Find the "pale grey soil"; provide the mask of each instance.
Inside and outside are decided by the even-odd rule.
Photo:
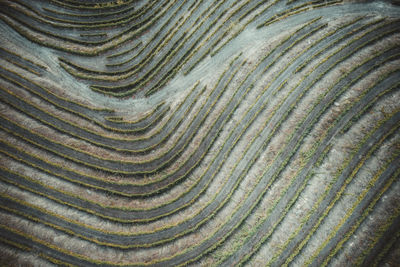
[[[251,24],[240,34],[214,56],[207,56],[186,77],[181,71],[161,90],[148,98],[123,100],[105,96],[92,91],[85,83],[77,80],[59,67],[58,52],[29,42],[0,21],[0,32],[7,32],[0,41],[0,45],[12,49],[16,43],[21,51],[30,51],[27,56],[49,68],[44,76],[33,79],[43,82],[58,94],[92,106],[116,109],[116,115],[132,120],[151,110],[163,101],[174,109],[183,99],[197,81],[207,89],[186,119],[191,118],[233,57],[242,53],[239,60],[246,60],[248,65],[242,68],[247,71],[289,33],[281,29],[296,29],[311,19],[322,16],[321,21],[333,27],[336,22],[364,15],[372,20],[384,17],[400,17],[400,8],[383,1],[352,3],[308,11],[260,29],[255,28],[264,20],[259,18]],[[398,43],[399,35],[395,36],[353,55],[314,87],[297,105],[297,109],[291,114],[256,161],[226,204],[212,219],[197,230],[164,245],[128,251],[117,250],[97,245],[91,242],[56,231],[50,227],[0,212],[0,220],[5,221],[10,225],[18,225],[28,233],[48,241],[62,248],[96,259],[120,262],[145,262],[157,258],[172,257],[214,235],[215,231],[229,222],[230,216],[245,203],[249,193],[257,186],[258,178],[272,161],[277,153],[287,142],[286,138],[320,94],[353,64],[391,43]],[[235,146],[220,171],[216,174],[207,190],[188,208],[162,220],[140,225],[127,225],[105,221],[100,218],[54,202],[0,181],[0,191],[30,202],[44,209],[99,229],[129,233],[149,232],[176,225],[202,211],[219,192],[232,175],[236,163],[243,155],[248,142],[252,140],[278,104],[311,66],[308,66],[302,73],[293,75],[294,67],[289,68],[285,73],[289,77],[287,85],[271,99],[268,105]],[[350,151],[350,147],[364,136],[365,130],[373,127],[376,121],[383,119],[385,114],[400,109],[400,94],[398,90],[391,95],[383,98],[345,134],[332,137],[330,143],[335,145],[320,166],[312,169],[315,173],[298,200],[272,234],[246,264],[250,266],[260,266],[270,261],[301,223],[323,192],[327,184],[333,180],[334,174]],[[360,194],[391,153],[391,149],[399,144],[400,136],[398,132],[383,144],[376,153],[365,163],[344,192],[343,196],[325,219],[304,248],[303,253],[292,262],[291,266],[302,266],[323,243]],[[192,174],[189,180],[154,198],[111,202],[117,206],[148,208],[170,201],[189,188],[200,176],[235,125],[241,122],[246,111],[253,104],[265,85],[299,50],[295,50],[282,59],[257,82],[249,95],[245,97],[225,126],[201,164]],[[221,259],[243,245],[248,233],[264,219],[268,209],[288,184],[298,167],[301,155],[297,153],[291,162],[241,226],[226,243],[217,248],[214,255],[208,255],[192,265],[197,266],[217,265]],[[350,266],[348,255],[357,256],[361,248],[367,247],[368,233],[375,227],[374,220],[385,215],[385,200],[394,201],[400,199],[400,184],[398,180],[382,198],[368,220],[349,240],[332,260],[331,266]],[[355,85],[338,99],[305,139],[301,150],[306,152],[325,125],[335,116],[335,112],[343,109],[380,75],[383,67]],[[110,205],[111,200],[102,193],[85,189],[61,180],[52,181],[51,176],[44,175],[36,180],[75,194],[89,194],[89,199]],[[240,80],[234,80],[213,112],[190,144],[190,149],[194,150],[201,139],[201,134],[214,120],[227,104]],[[33,253],[20,253],[14,265],[53,266]],[[33,177],[37,176],[39,172],[16,163],[2,155],[1,163],[14,170]],[[41,124],[20,115],[13,115],[18,121],[40,131]],[[0,135],[1,139],[19,146],[24,144],[2,131]],[[95,173],[73,163],[66,163],[68,167],[90,174]],[[18,252],[0,245],[4,257],[12,256]],[[58,141],[70,143],[77,142],[74,138],[60,135]],[[14,114],[4,104],[0,104],[1,114],[6,115]],[[50,158],[55,162],[63,162],[60,158],[41,151],[43,157]],[[398,250],[388,255],[387,266],[398,256]],[[400,65],[398,60],[384,66],[390,69]],[[249,158],[260,147],[255,145],[247,153]],[[27,146],[26,150],[40,154],[36,149]],[[183,160],[189,156],[187,152],[178,159]],[[245,169],[243,161],[237,170]],[[54,130],[41,129],[55,135]],[[149,158],[160,151],[152,151]],[[274,82],[273,87],[277,87],[279,81]],[[300,43],[303,48],[307,43]],[[128,154],[124,159],[130,159]]]

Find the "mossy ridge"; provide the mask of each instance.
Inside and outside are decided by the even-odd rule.
[[[115,11],[106,11],[97,9],[93,11],[95,12],[80,9],[74,13],[74,11],[70,9],[68,11],[67,9],[49,5],[45,6],[42,6],[43,16],[47,14],[50,18],[54,18],[54,20],[68,17],[74,19],[70,22],[75,22],[80,19],[85,19],[85,18],[90,20],[98,17],[103,18],[109,16],[117,15],[123,13],[133,10],[135,10],[135,6],[126,7],[128,8]],[[140,9],[136,9],[136,13],[141,12]]]
[[[233,78],[232,84],[236,87],[231,89],[229,74],[226,74],[226,84],[229,88],[228,92],[235,92],[227,105],[228,95],[222,99],[223,105],[216,106],[215,110],[199,114],[201,103],[185,102],[185,108],[194,109],[192,113],[178,113],[176,102],[170,106],[175,110],[171,111],[165,106],[161,107],[147,120],[134,119],[135,125],[126,120],[128,114],[121,110],[100,109],[94,110],[66,102],[42,91],[35,84],[41,85],[49,84],[44,80],[50,77],[46,74],[41,77],[35,76],[36,74],[18,63],[19,57],[9,56],[9,62],[4,61],[5,67],[0,67],[0,72],[3,90],[0,91],[4,113],[8,130],[2,125],[2,134],[7,143],[0,140],[2,145],[0,152],[5,159],[3,161],[7,167],[1,169],[2,188],[10,188],[10,193],[2,198],[3,203],[9,201],[15,206],[3,212],[2,217],[17,221],[19,216],[22,225],[30,225],[40,230],[36,233],[15,224],[4,222],[1,227],[0,239],[6,239],[36,251],[44,258],[59,265],[85,265],[89,266],[130,265],[134,266],[143,265],[162,266],[166,264],[179,266],[193,263],[199,260],[203,263],[212,259],[203,257],[219,251],[214,249],[223,244],[223,249],[232,247],[228,254],[217,254],[223,257],[218,263],[234,262],[240,264],[255,263],[247,261],[271,235],[274,240],[281,232],[281,225],[293,229],[286,219],[290,220],[293,211],[289,208],[296,202],[298,194],[309,189],[305,181],[312,178],[313,172],[311,166],[322,162],[333,146],[325,141],[331,136],[345,134],[338,144],[339,149],[343,148],[345,153],[354,153],[360,157],[356,163],[355,172],[348,173],[349,179],[345,181],[339,191],[347,190],[347,184],[351,185],[351,177],[360,175],[356,171],[367,164],[368,159],[361,154],[369,156],[376,169],[387,167],[384,161],[375,162],[375,156],[382,157],[380,147],[385,151],[393,140],[392,136],[398,132],[398,128],[386,126],[378,130],[374,137],[389,134],[373,144],[368,144],[370,148],[347,145],[347,138],[355,138],[357,145],[365,141],[353,136],[353,130],[360,130],[364,137],[375,130],[366,133],[364,129],[366,120],[377,117],[382,118],[379,123],[392,119],[395,113],[388,113],[387,109],[392,111],[396,104],[390,97],[398,97],[398,71],[393,64],[397,63],[400,54],[396,47],[390,46],[397,42],[399,21],[396,14],[390,10],[391,17],[385,17],[382,11],[388,8],[389,3],[377,5],[370,3],[366,5],[372,8],[377,7],[377,12],[372,16],[362,16],[369,9],[347,1],[318,1],[310,0],[299,1],[293,0],[286,1],[272,0],[264,3],[258,0],[242,0],[238,2],[230,0],[215,1],[167,0],[161,14],[151,14],[152,16],[142,28],[128,32],[116,27],[106,34],[112,36],[119,31],[124,32],[119,39],[108,46],[104,45],[85,50],[84,45],[74,46],[66,41],[57,40],[26,28],[10,17],[0,14],[0,19],[8,31],[21,33],[32,40],[36,38],[37,42],[43,42],[44,46],[54,45],[57,55],[75,64],[84,64],[84,68],[90,69],[90,58],[81,61],[77,55],[68,56],[66,50],[76,50],[78,54],[103,58],[99,66],[93,71],[104,69],[111,72],[123,70],[147,59],[146,64],[139,65],[144,68],[136,74],[146,74],[146,77],[134,76],[121,81],[121,85],[142,78],[137,83],[120,91],[110,92],[92,87],[93,91],[107,95],[106,97],[133,98],[149,97],[148,100],[131,101],[135,104],[154,103],[153,99],[160,99],[169,92],[157,93],[163,90],[169,90],[170,86],[164,87],[174,77],[193,82],[195,72],[185,78],[177,74],[193,63],[200,63],[206,55],[215,52],[216,57],[207,59],[208,64],[217,63],[235,50],[229,42],[243,31],[250,29],[243,34],[253,34],[252,30],[261,22],[272,23],[263,29],[263,33],[279,31],[277,25],[292,25],[298,19],[304,22],[307,18],[307,14],[317,14],[310,9],[340,4],[344,6],[320,10],[326,16],[307,21],[308,26],[304,29],[304,23],[295,26],[295,32],[264,57],[251,48],[246,55],[250,58],[249,66],[255,66],[253,60],[257,57],[256,67],[249,71],[247,64],[244,68],[245,72],[237,65],[239,78]],[[85,128],[85,120],[91,124],[86,127],[94,133],[98,130],[101,135],[119,139],[130,138],[130,133],[141,138],[156,132],[162,132],[164,137],[168,134],[160,129],[164,129],[164,122],[172,117],[172,111],[184,118],[195,115],[208,117],[200,123],[192,140],[182,141],[182,150],[173,150],[179,154],[166,165],[159,169],[154,165],[148,165],[149,169],[155,170],[151,176],[146,173],[126,173],[108,172],[104,169],[100,170],[55,155],[45,150],[46,144],[41,147],[29,142],[29,138],[23,139],[23,134],[14,131],[12,117],[16,117],[15,121],[26,130],[33,130],[46,136],[46,130],[55,133],[53,141],[63,141],[57,134],[62,132],[64,124],[52,124],[54,114],[58,121],[64,117],[79,126]],[[157,5],[156,1],[141,1],[138,5],[132,1],[128,4],[111,2],[107,0],[103,0],[96,6],[94,1],[68,0],[63,4],[58,0],[45,0],[32,4],[25,0],[16,0],[21,3],[34,6],[39,13],[55,17],[55,24],[61,26],[63,19],[72,21],[76,19],[78,28],[88,21],[94,26],[95,21],[116,20],[130,13],[136,13],[131,7],[141,8],[147,4]],[[329,221],[339,208],[337,198],[329,197],[337,203],[320,202],[328,207],[328,214],[320,220],[314,220],[317,226],[311,225],[313,234],[303,236],[308,240],[295,241],[299,244],[300,261],[305,260],[313,265],[325,260],[325,264],[330,262],[326,255],[330,256],[340,240],[336,238],[338,231],[342,231],[356,221],[347,216],[347,220],[342,220],[341,228],[335,229],[327,239],[319,241],[313,236],[319,236],[326,225],[322,222]],[[386,251],[390,249],[390,245],[384,246],[381,241],[394,234],[399,220],[390,215],[391,225],[385,224],[381,231],[377,230],[373,240],[364,246],[366,258],[359,258],[359,262],[370,261],[371,255],[386,257]],[[96,239],[97,231],[114,235],[113,226],[117,226],[120,232],[114,234],[130,235],[128,231],[129,223],[139,223],[144,225],[132,225],[138,232],[135,238],[144,238],[143,242],[126,244],[120,240],[107,240],[103,237]],[[276,183],[280,192],[271,192],[275,196],[280,193],[279,200],[272,199],[272,208],[264,215],[254,217],[250,214],[257,211],[263,199],[270,202],[268,191]],[[156,57],[149,59],[146,55],[153,56],[152,51],[164,52],[177,51],[173,56],[166,58],[170,61],[158,67]],[[80,253],[79,247],[69,247],[68,243],[76,238],[76,245],[87,244],[88,248],[104,252],[104,255],[87,253]],[[118,216],[123,213],[132,211],[144,214],[149,214],[157,210],[157,216],[138,218],[131,220],[124,220],[126,215]],[[191,167],[178,172],[184,176],[177,176],[172,172],[181,166],[186,168],[181,159],[199,155],[197,163],[190,159]],[[75,133],[77,138],[64,136],[72,142],[73,147],[81,149],[86,142],[85,137]],[[90,36],[79,37],[79,31],[72,38],[99,41],[97,34],[103,32],[96,30],[92,31],[88,29],[83,34],[89,33]],[[100,148],[96,151],[88,149],[89,154],[100,155],[99,162],[112,156],[105,148]],[[177,116],[175,121],[182,131],[193,128],[192,123],[186,119],[182,119],[181,125]],[[146,237],[148,227],[144,224],[151,221],[155,231],[148,231],[148,234],[162,233],[162,237],[150,239]],[[59,234],[67,239],[65,244],[46,238],[46,228],[50,236]],[[194,148],[202,138],[208,139],[212,138],[208,146],[204,143],[201,147],[206,149],[196,152]],[[114,81],[91,82],[88,78],[86,84],[113,87]],[[283,255],[288,252],[282,247],[283,252],[273,264],[288,260],[293,255]],[[20,201],[17,196],[29,196],[39,202],[33,205],[26,201]],[[230,18],[242,23],[231,32],[228,26]],[[125,49],[136,42],[135,37],[144,41],[141,48]],[[73,230],[74,223],[68,218],[69,214],[73,217],[75,213],[83,216],[76,220],[78,228]],[[218,75],[211,73],[200,80],[213,83]],[[109,217],[101,209],[111,209],[118,209],[116,216]],[[259,114],[267,117],[266,121],[262,120],[259,127],[251,124],[258,118]],[[260,177],[261,163],[258,159],[267,161],[267,170]],[[98,13],[93,7],[98,9],[99,14],[108,14],[108,18],[98,16],[91,20],[87,15]],[[204,74],[219,67],[208,65],[211,69],[199,68],[196,72]],[[144,194],[132,194],[131,188],[151,190]],[[119,164],[132,160],[117,152]],[[118,104],[118,99],[109,100],[102,96],[92,99],[105,99],[104,103]],[[190,37],[187,45],[177,42],[181,33],[184,38]],[[60,10],[59,14],[40,9],[44,6]],[[361,7],[362,11],[357,10],[356,13],[349,13],[346,7]],[[189,177],[193,169],[195,174],[187,182],[180,184],[185,175]],[[348,17],[340,17],[327,13],[332,9]],[[371,62],[359,58],[364,56],[369,57],[364,51],[371,51]],[[182,13],[193,12],[193,16],[177,18]],[[298,187],[292,192],[296,179],[301,176]],[[308,132],[314,130],[323,133],[319,136],[317,132],[307,138]],[[177,225],[179,220],[183,226],[172,230],[169,226]],[[169,193],[168,189],[180,190],[176,196]],[[247,221],[257,226],[253,231],[247,226]],[[54,88],[59,95],[65,95],[62,88]],[[146,205],[144,209],[136,209],[135,203]],[[213,122],[227,128],[209,127]],[[388,187],[388,196],[394,197],[392,187]],[[283,188],[278,181],[281,177],[286,179]],[[329,31],[323,29],[333,24],[336,29]],[[99,206],[99,211],[86,206],[86,204]],[[271,46],[260,44],[261,49],[270,50]],[[36,19],[36,14],[32,19],[26,18],[20,21],[30,22]],[[206,97],[198,91],[202,105]],[[126,254],[120,258],[119,249],[126,250]],[[367,83],[373,86],[364,89],[359,87]],[[366,205],[365,198],[358,203],[361,207]],[[267,149],[265,156],[272,154],[272,158],[265,159],[263,151]],[[15,45],[25,51],[26,44]],[[36,180],[29,174],[44,176]],[[55,77],[56,71],[50,70],[51,79]],[[225,44],[229,44],[221,55],[219,53]],[[104,57],[114,54],[118,55],[109,60]],[[74,189],[78,189],[83,194],[78,197]],[[75,69],[62,62],[62,66],[73,70]],[[46,104],[51,102],[51,110],[45,109]],[[155,196],[156,200],[138,199]],[[274,44],[282,40],[275,40],[281,37],[273,36]],[[194,169],[199,164],[207,170]],[[86,195],[86,188],[98,190],[93,196],[93,191],[88,190]],[[194,22],[194,26],[202,27],[190,29],[189,25]],[[170,137],[175,138],[182,136],[180,132]],[[78,77],[67,77],[68,83]],[[337,156],[336,147],[332,152],[332,157]],[[176,139],[164,144],[177,144]],[[120,205],[121,201],[129,205],[126,208]],[[287,78],[292,74],[297,82]],[[388,174],[385,179],[397,179]],[[141,179],[136,181],[126,180],[136,177]],[[239,249],[240,245],[245,243],[246,249]],[[106,175],[111,175],[112,182],[107,180]],[[90,97],[81,98],[84,104]],[[171,92],[177,92],[182,89],[173,88]],[[26,108],[18,106],[21,104],[29,104]],[[32,122],[31,126],[24,127],[25,123]],[[154,153],[167,151],[166,147]],[[344,260],[345,254],[341,254],[339,260]],[[376,110],[376,106],[383,106],[382,110]],[[358,148],[362,151],[360,155],[355,152]],[[36,109],[34,113],[30,114],[30,108]],[[258,96],[250,95],[251,92],[257,92]],[[249,143],[245,142],[244,137],[249,137]],[[97,225],[98,221],[109,225]],[[22,232],[34,234],[22,236]],[[134,198],[133,202],[127,202],[130,197]],[[89,74],[94,77],[103,78],[95,74]],[[341,75],[346,71],[351,76]],[[373,109],[374,114],[365,114]],[[153,155],[144,155],[147,160]],[[236,44],[246,40],[240,38]],[[305,110],[300,110],[300,106],[306,106]],[[312,250],[315,243],[319,248]],[[347,245],[344,252],[351,250]],[[137,155],[146,153],[146,151],[140,151]],[[373,212],[380,213],[381,203],[378,210]],[[260,218],[266,219],[260,225]],[[310,46],[310,36],[314,43]],[[110,167],[107,162],[102,167]],[[75,201],[67,201],[70,196]],[[76,16],[80,11],[83,17]],[[261,81],[266,83],[265,87],[261,85]],[[276,139],[281,145],[273,143]],[[116,192],[115,197],[108,194]],[[213,120],[218,114],[220,119]],[[84,91],[92,95],[97,93]],[[336,99],[345,99],[343,103]],[[239,242],[236,238],[245,238]],[[197,36],[205,31],[204,36]],[[20,83],[25,88],[18,88]],[[360,124],[353,124],[360,119]],[[210,136],[205,135],[210,129]],[[255,134],[259,139],[252,139]],[[99,196],[99,201],[92,201]],[[393,126],[399,122],[392,121]],[[44,208],[50,204],[48,211]],[[86,229],[91,233],[85,235]],[[250,107],[246,106],[251,99]],[[105,198],[109,195],[112,201]],[[24,216],[23,209],[28,211]],[[86,72],[77,70],[79,74]],[[49,26],[48,31],[54,32]],[[203,160],[207,165],[200,164]],[[291,194],[296,196],[288,199]],[[177,4],[168,7],[173,2]],[[204,16],[198,14],[204,11]],[[190,138],[190,133],[184,136]],[[290,152],[290,146],[295,147]],[[62,33],[56,29],[55,33]],[[74,133],[72,127],[69,132]],[[70,150],[72,154],[78,152]],[[201,204],[195,203],[199,199]],[[181,219],[178,215],[185,215]],[[128,224],[123,226],[119,222]],[[261,254],[257,254],[257,261]],[[337,23],[331,20],[342,21]],[[71,106],[77,109],[72,111]],[[239,153],[244,150],[243,156]],[[61,208],[59,213],[56,207]],[[219,176],[213,181],[215,175]],[[377,195],[375,200],[381,198]],[[231,262],[232,256],[236,258]],[[238,121],[239,116],[243,121]],[[211,150],[212,154],[206,155]],[[349,172],[345,169],[342,173]],[[5,210],[8,205],[3,205]],[[355,216],[353,211],[350,216]],[[297,254],[292,260],[297,259]],[[351,127],[351,131],[345,132]],[[98,153],[104,150],[104,154]],[[386,170],[394,166],[390,165]],[[69,166],[65,170],[63,166]],[[47,186],[46,181],[51,182]],[[69,222],[73,223],[65,227]],[[257,41],[261,40],[259,35]],[[296,165],[298,159],[300,164]],[[283,214],[278,212],[284,210]],[[18,9],[23,8],[17,5]],[[190,150],[185,149],[186,145]],[[171,215],[175,217],[165,217]],[[29,99],[30,94],[33,98]]]
[[[8,59],[11,63],[16,65],[30,72],[39,76],[41,76],[47,69],[47,67],[33,60],[27,58],[20,54],[5,48],[1,47],[0,48],[0,54],[2,58],[3,59],[8,61]]]
[[[50,0],[49,2],[58,6],[72,9],[83,10],[87,9],[88,10],[95,10],[100,8],[105,9],[111,9],[111,10],[122,7],[126,5],[130,5],[138,0],[103,0],[90,3],[82,1],[68,0],[61,1],[57,0]]]
[[[377,255],[374,260],[372,264],[373,267],[377,267],[384,263],[386,259],[385,259],[391,251],[395,250],[397,245],[396,242],[398,242],[400,236],[400,232],[398,232],[394,234],[389,241],[388,243],[386,240],[386,245],[382,246],[383,247],[379,253],[377,253]]]

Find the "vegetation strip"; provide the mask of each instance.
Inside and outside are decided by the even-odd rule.
[[[44,261],[59,266],[160,266],[209,265],[213,266],[366,265],[392,264],[399,245],[400,210],[398,201],[400,107],[397,102],[400,87],[399,8],[389,0],[379,4],[337,0],[217,0],[64,0],[5,0],[0,11],[4,43],[0,49],[3,64],[0,68],[0,159],[0,242],[6,249],[4,256],[20,264],[44,265]]]

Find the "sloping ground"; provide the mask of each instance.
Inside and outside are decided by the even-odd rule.
[[[396,1],[353,1],[165,0],[98,0],[0,0],[0,143],[0,256],[2,265],[19,266],[181,266],[287,266],[398,266],[400,249],[400,7]]]

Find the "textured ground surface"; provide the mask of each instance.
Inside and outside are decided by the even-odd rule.
[[[182,265],[205,266],[399,266],[400,244],[400,6],[398,1],[204,0],[99,0],[0,0],[0,264],[14,266],[178,266]]]

